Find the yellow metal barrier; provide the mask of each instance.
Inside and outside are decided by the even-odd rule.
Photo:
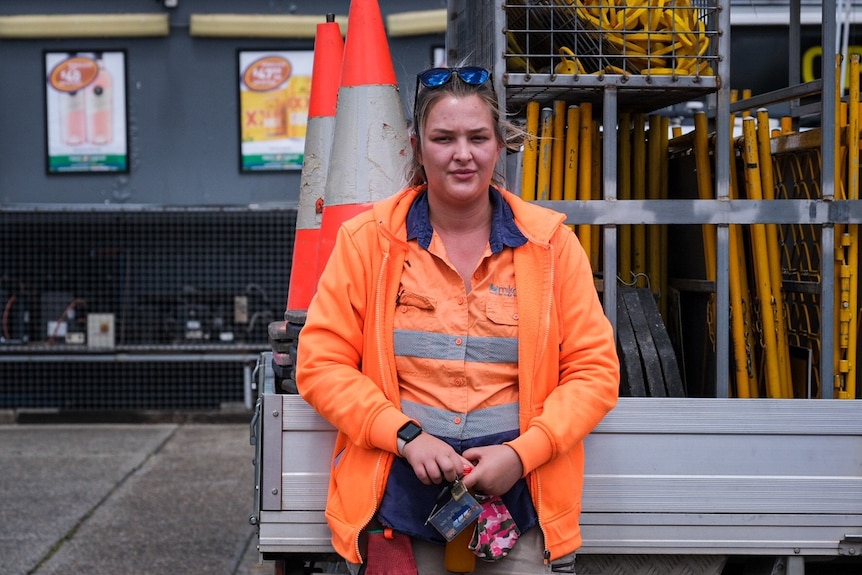
[[[836,294],[839,299],[836,306],[837,324],[836,345],[837,355],[836,362],[835,397],[839,399],[856,399],[856,367],[858,332],[858,301],[859,225],[836,225]],[[847,167],[846,171],[837,172],[845,179],[841,188],[843,199],[859,200],[859,103],[860,99],[859,56],[854,53],[850,62],[850,77],[846,124],[844,128],[844,149],[847,155],[846,161],[842,162]]]

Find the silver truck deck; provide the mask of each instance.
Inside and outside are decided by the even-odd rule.
[[[751,555],[796,558],[823,556],[862,556],[862,402],[831,400],[713,399],[682,398],[621,398],[618,405],[586,440],[587,459],[581,522],[584,542],[579,555],[663,555],[714,556]],[[334,438],[334,429],[297,395],[269,394],[262,374],[258,441],[268,446],[258,461],[260,494],[257,512],[260,551],[264,554],[331,553],[324,515],[328,469]]]

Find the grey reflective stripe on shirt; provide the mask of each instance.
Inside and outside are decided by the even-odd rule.
[[[514,403],[477,410],[468,414],[459,413],[432,407],[409,401],[403,399],[401,407],[404,413],[410,418],[422,422],[423,429],[435,436],[456,439],[465,440],[508,432],[519,429],[518,410],[518,404]],[[454,423],[456,419],[461,420],[460,424]]]
[[[504,338],[450,335],[423,331],[401,330],[394,330],[395,356],[445,360],[461,360],[469,362],[488,363],[518,363],[518,338]],[[460,345],[455,342],[459,339],[463,340]]]

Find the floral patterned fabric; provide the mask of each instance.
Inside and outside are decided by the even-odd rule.
[[[482,511],[478,519],[468,548],[478,557],[487,561],[497,561],[507,556],[514,546],[520,535],[520,530],[502,500],[497,496],[489,496],[476,494],[475,498],[482,506]]]

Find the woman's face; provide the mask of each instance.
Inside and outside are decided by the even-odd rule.
[[[481,195],[486,196],[502,146],[497,140],[493,118],[487,104],[476,94],[462,97],[446,96],[438,101],[428,110],[418,152],[420,162],[424,167],[428,183],[428,193],[443,201],[458,202],[474,200]]]

